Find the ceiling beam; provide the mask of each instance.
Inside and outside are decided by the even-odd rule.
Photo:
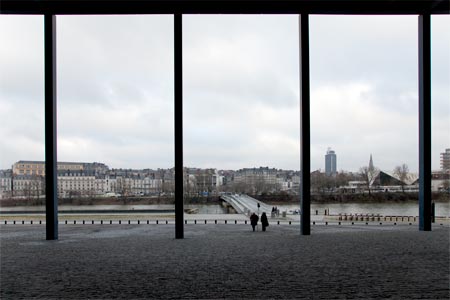
[[[396,14],[400,15],[417,14],[450,14],[450,1],[446,0],[0,0],[0,14],[55,14],[59,15],[88,14],[299,14],[303,13],[310,14],[355,14],[362,15],[366,14],[375,15]]]

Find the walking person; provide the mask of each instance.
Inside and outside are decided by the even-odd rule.
[[[255,226],[256,228],[259,219],[258,215],[257,215],[253,212],[251,216],[250,217],[251,225],[253,229],[254,232],[255,230]]]
[[[266,231],[266,227],[270,226],[269,225],[268,219],[265,212],[263,212],[261,216],[262,231]]]

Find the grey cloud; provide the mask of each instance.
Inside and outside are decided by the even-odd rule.
[[[113,99],[119,99],[123,102],[142,101],[145,89],[163,96],[171,95],[173,86],[166,82],[173,82],[173,30],[172,17],[160,16],[64,16],[58,18],[58,40],[61,44],[58,48],[59,84],[60,97],[80,101],[107,103]]]
[[[318,84],[333,82],[339,83],[343,81],[354,80],[379,80],[385,77],[394,78],[396,83],[417,81],[417,69],[417,18],[412,16],[311,16],[311,74],[312,82]]]
[[[289,169],[299,169],[298,16],[190,16],[183,16],[184,62],[184,132],[185,165],[201,167],[237,168],[261,165]],[[61,160],[104,161],[112,167],[173,167],[173,16],[58,16],[58,155]],[[338,153],[338,169],[355,170],[367,163],[370,153],[374,154],[375,165],[388,170],[405,161],[413,171],[417,163],[417,16],[397,17],[311,16],[312,169],[323,168],[325,150],[329,145]],[[0,40],[15,40],[0,47],[0,119],[9,126],[0,128],[0,167],[5,168],[18,159],[43,159],[43,106],[42,18],[13,17],[16,26],[2,26],[9,23],[2,14],[0,18]],[[433,16],[433,142],[433,169],[439,166],[439,152],[449,145],[449,50],[448,15],[438,19]],[[33,122],[30,126],[17,122],[18,114]]]
[[[293,106],[298,100],[298,95],[292,92],[298,89],[298,82],[294,78],[298,77],[298,35],[296,31],[297,18],[293,16],[221,16],[211,17],[207,16],[186,18],[184,38],[185,64],[184,72],[187,91],[196,94],[205,90],[220,95],[227,95],[231,100],[238,98],[246,98],[246,101],[261,102],[278,107],[285,105]],[[286,30],[286,25],[290,25],[293,30]],[[272,26],[267,26],[268,22]]]
[[[2,44],[0,48],[0,102],[5,101],[10,101],[22,105],[29,101],[43,101],[44,84],[43,77],[44,73],[43,64],[43,18],[34,16],[20,17],[2,15],[0,19],[0,41]],[[3,45],[8,45],[6,48]],[[14,30],[9,29],[14,28]]]

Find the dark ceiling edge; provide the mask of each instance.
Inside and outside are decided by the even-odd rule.
[[[357,14],[361,15],[390,14],[406,15],[411,14],[450,14],[450,0],[0,0],[0,14],[53,14],[57,15],[78,14],[173,14],[179,13],[184,14],[299,14],[303,13],[312,14]]]

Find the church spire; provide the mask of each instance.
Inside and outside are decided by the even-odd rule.
[[[370,154],[369,167],[369,171],[374,171],[374,167],[373,163],[372,154]]]

